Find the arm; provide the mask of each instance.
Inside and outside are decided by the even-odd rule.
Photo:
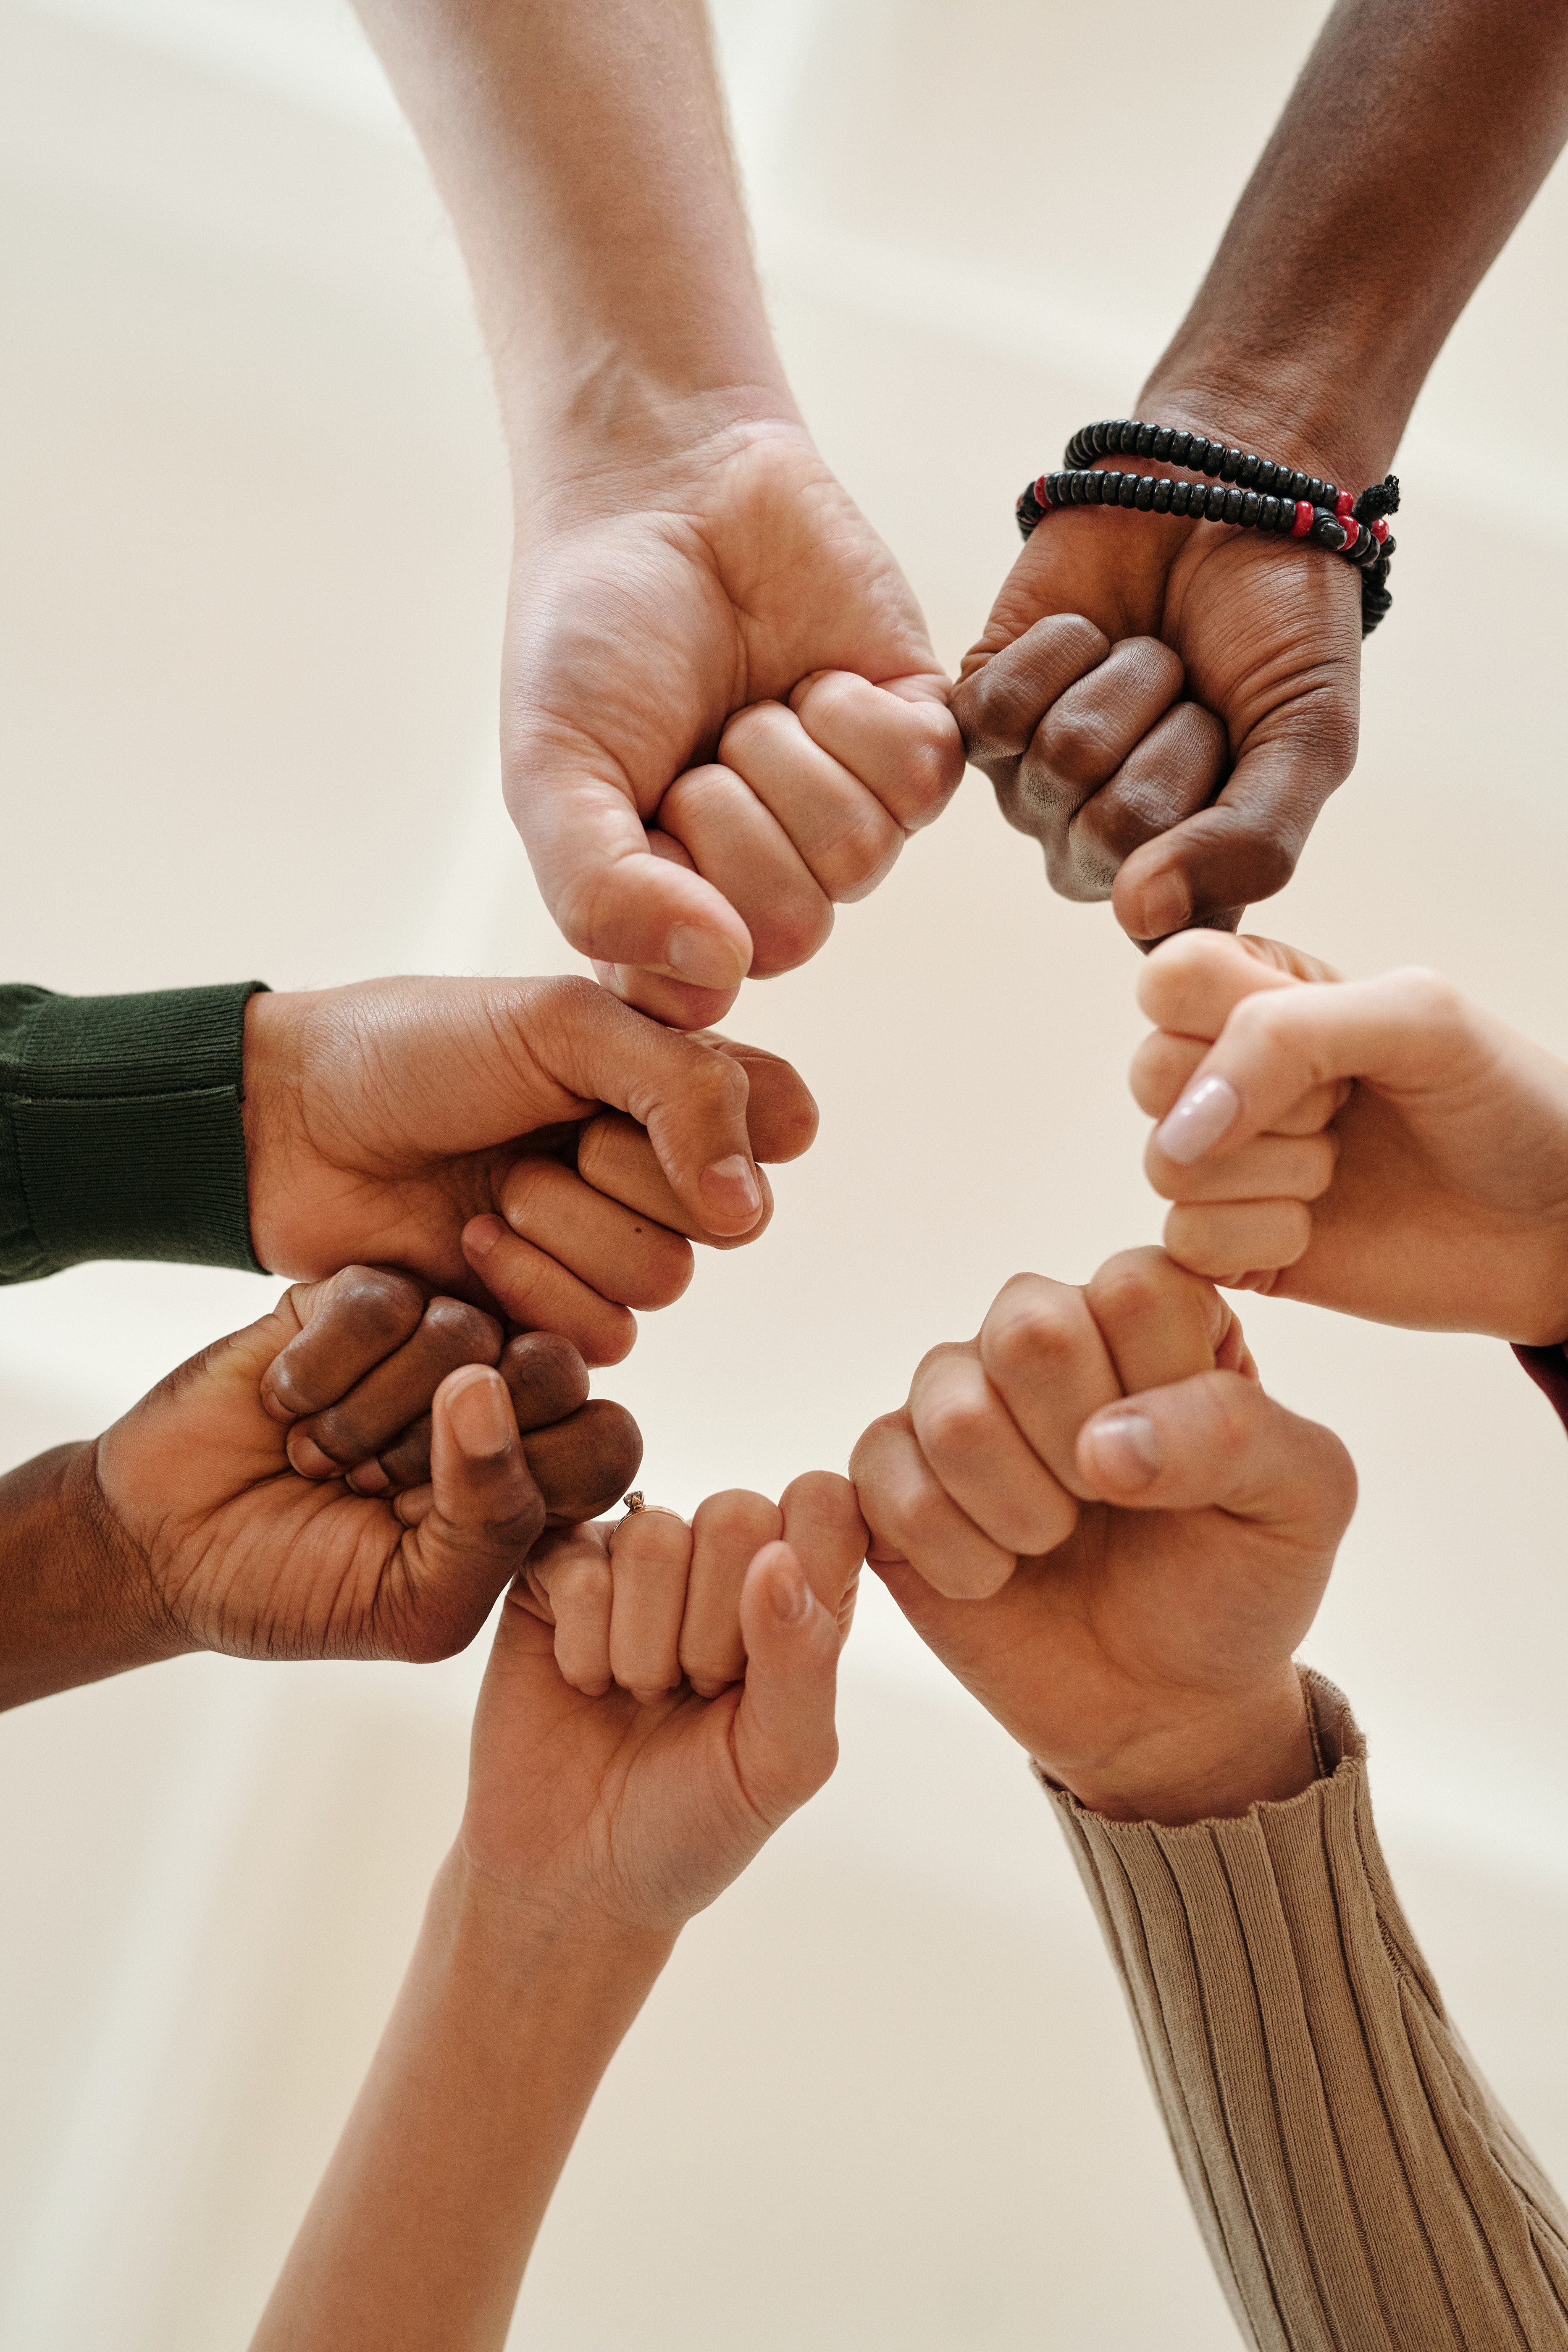
[[[958,784],[963,756],[922,620],[895,563],[812,447],[773,348],[756,278],[700,0],[588,0],[566,9],[541,0],[365,0],[360,12],[426,152],[468,260],[495,367],[516,488],[517,546],[502,687],[506,792],[547,901],[569,940],[633,1000],[687,1027],[719,1019],[742,976],[790,969],[822,944],[837,901],[864,896]]]
[[[563,1628],[537,1587],[503,1611],[476,1719],[466,1821],[436,1887],[394,2020],[255,2338],[255,2349],[399,2346],[462,2352],[501,2347],[531,2242],[593,2090],[690,1915],[710,1902],[833,1769],[837,1617],[865,1542],[847,1482],[823,1476],[798,1480],[776,1507],[757,1495],[712,1497],[689,1530],[671,1514],[648,1512],[545,1553],[544,1582],[582,1601],[590,1553],[603,1573],[605,1599],[597,1655],[578,1641],[574,1683],[557,1663]],[[735,1671],[705,1698],[682,1678],[678,1654],[718,1638]],[[750,1543],[759,1528],[784,1528],[795,1539]]]
[[[1010,821],[1043,840],[1054,885],[1074,898],[1112,897],[1122,926],[1144,941],[1193,924],[1226,924],[1287,881],[1321,805],[1354,763],[1359,690],[1357,577],[1334,557],[1210,525],[1090,510],[1053,515],[1035,532],[1003,588],[954,703],[973,758],[991,774]],[[1187,317],[1135,401],[1138,417],[1223,438],[1358,491],[1385,473],[1426,372],[1460,311],[1540,185],[1568,133],[1568,12],[1488,0],[1343,0],[1331,12]]]
[[[1000,1295],[976,1341],[927,1358],[905,1409],[866,1433],[854,1465],[876,1567],[919,1633],[1032,1757],[1064,1826],[1119,1972],[1194,2210],[1241,2331],[1266,2352],[1560,2352],[1568,2342],[1568,2216],[1467,2055],[1404,1919],[1375,1841],[1362,1741],[1338,1693],[1293,1666],[1353,1500],[1353,1475],[1337,1440],[1264,1397],[1228,1309],[1155,1252],[1112,1260],[1082,1292],[1021,1276]],[[986,1598],[973,1572],[983,1543],[997,1557]]]

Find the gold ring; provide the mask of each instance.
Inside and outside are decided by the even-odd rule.
[[[683,1515],[669,1507],[647,1502],[642,1490],[630,1490],[624,1498],[624,1515],[617,1526],[624,1525],[626,1518],[641,1513],[655,1512],[678,1517],[684,1526]]]

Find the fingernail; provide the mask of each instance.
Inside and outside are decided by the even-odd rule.
[[[745,1155],[735,1153],[704,1170],[699,1181],[703,1197],[711,1208],[728,1217],[745,1214],[754,1216],[761,1208],[761,1194],[753,1169]]]
[[[342,1476],[342,1466],[325,1453],[310,1436],[296,1428],[286,1441],[286,1450],[291,1465],[299,1475],[315,1480]]]
[[[682,924],[672,930],[666,946],[666,962],[676,976],[692,984],[713,989],[727,989],[738,985],[745,976],[748,962],[738,942],[723,934]]]
[[[462,1238],[465,1253],[485,1256],[489,1254],[506,1229],[501,1220],[494,1215],[484,1215],[472,1220],[464,1230]]]
[[[1222,1139],[1237,1120],[1242,1107],[1236,1088],[1225,1076],[1212,1073],[1187,1089],[1158,1129],[1154,1139],[1166,1159],[1186,1166],[1199,1160]]]
[[[1143,1488],[1153,1480],[1164,1465],[1164,1449],[1157,1428],[1144,1413],[1133,1412],[1116,1413],[1098,1423],[1090,1433],[1091,1453],[1103,1482],[1116,1489]]]
[[[358,1465],[348,1474],[347,1483],[355,1492],[369,1496],[381,1496],[390,1491],[391,1482],[378,1461],[372,1459]]]
[[[1138,936],[1150,939],[1161,939],[1186,925],[1192,910],[1190,892],[1184,877],[1179,873],[1170,872],[1156,877],[1143,889],[1141,899],[1142,919]]]
[[[504,1383],[494,1373],[480,1373],[447,1395],[447,1408],[453,1430],[462,1452],[470,1458],[489,1458],[502,1453],[512,1439],[512,1423]]]
[[[771,1605],[775,1617],[781,1623],[795,1625],[805,1622],[814,1605],[814,1596],[798,1562],[781,1562],[770,1580]]]

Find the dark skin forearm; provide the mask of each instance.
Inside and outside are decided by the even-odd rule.
[[[1141,395],[1144,410],[1213,417],[1213,430],[1251,435],[1253,444],[1358,488],[1386,471],[1424,379],[1459,313],[1526,209],[1568,136],[1568,6],[1561,0],[1338,0],[1240,201],[1199,295]]]
[[[0,1478],[0,1708],[7,1708],[174,1654],[191,1645],[157,1628],[147,1606],[145,1584],[122,1537],[118,1535],[98,1488],[93,1445],[80,1443],[54,1448]]]

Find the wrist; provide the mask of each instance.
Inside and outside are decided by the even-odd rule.
[[[689,510],[694,490],[753,446],[769,441],[810,441],[807,428],[783,374],[735,373],[708,380],[673,381],[664,373],[616,362],[582,398],[529,420],[525,430],[510,439],[514,502],[520,532],[654,505]]]
[[[1241,1697],[1206,1706],[1173,1708],[1131,1726],[1113,1748],[1064,1761],[1035,1750],[1035,1759],[1045,1773],[1089,1810],[1110,1819],[1182,1826],[1207,1818],[1239,1818],[1256,1802],[1282,1801],[1301,1793],[1321,1773],[1301,1676],[1292,1663],[1267,1684]]]
[[[1148,422],[1202,431],[1357,492],[1385,476],[1398,441],[1398,426],[1363,411],[1352,392],[1353,369],[1327,380],[1304,362],[1273,365],[1264,379],[1221,353],[1184,352],[1164,362],[1139,394],[1136,414]]]
[[[288,1202],[301,1155],[300,1108],[301,1087],[300,1040],[301,1008],[308,1000],[297,992],[274,992],[252,997],[245,1010],[242,1111],[252,1247],[260,1265],[268,1271],[289,1274],[296,1263],[290,1243]]]
[[[637,1927],[612,1917],[590,1902],[563,1896],[550,1890],[507,1885],[476,1865],[460,1838],[443,1863],[433,1887],[426,1927],[445,1955],[445,1965],[506,2000],[549,1986],[554,2001],[565,1996],[586,2003],[593,2011],[631,1999],[636,2010],[668,1961],[676,1941],[675,1932]]]

